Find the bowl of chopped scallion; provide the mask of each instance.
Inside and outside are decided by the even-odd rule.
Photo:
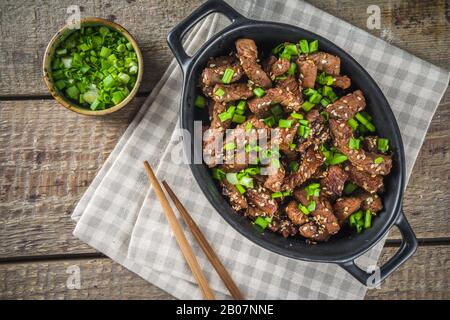
[[[87,115],[103,115],[112,113],[122,108],[130,102],[137,92],[142,79],[143,69],[143,61],[141,53],[135,40],[127,30],[115,23],[99,18],[87,18],[81,20],[80,28],[76,29],[65,26],[53,37],[47,47],[44,57],[43,66],[44,80],[52,95],[63,106],[75,112]]]

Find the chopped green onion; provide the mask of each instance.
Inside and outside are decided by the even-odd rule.
[[[349,126],[354,130],[356,130],[358,127],[358,123],[354,118],[350,118],[348,121]]]
[[[248,168],[244,169],[244,172],[247,174],[253,175],[260,174],[260,168],[256,167],[250,167],[252,168]]]
[[[329,75],[327,75],[324,73],[320,73],[317,77],[315,81],[321,85],[326,85],[328,86],[333,85],[334,81],[334,80],[333,76]]]
[[[384,162],[384,158],[382,157],[378,157],[374,159],[374,163],[376,164],[380,164]]]
[[[310,202],[307,208],[309,212],[311,212],[315,210],[316,208],[316,202],[314,201],[310,201]]]
[[[199,108],[204,108],[206,106],[207,102],[207,101],[203,96],[199,95],[197,95],[194,101],[194,105]]]
[[[222,170],[218,168],[213,168],[212,172],[213,176],[214,179],[218,180],[222,180],[226,175],[225,171]]]
[[[265,90],[263,88],[259,87],[258,87],[253,90],[253,91],[256,96],[259,97],[259,98],[264,96],[265,94]]]
[[[294,44],[287,44],[289,45],[285,45],[285,47],[284,51],[289,54],[292,55],[299,55],[299,53],[296,45]]]
[[[234,70],[230,68],[226,68],[226,70],[225,70],[222,78],[222,82],[225,84],[229,84],[231,81],[234,75]]]
[[[66,89],[66,93],[68,97],[75,100],[78,99],[80,93],[79,89],[75,86],[71,86]]]
[[[281,192],[274,192],[276,193],[272,193],[271,196],[273,199],[278,198],[279,198],[283,197],[283,193]]]
[[[388,151],[389,149],[389,140],[384,138],[378,138],[377,145],[378,150],[384,153]]]
[[[227,111],[223,112],[218,115],[221,122],[224,122],[233,118],[233,114]]]
[[[332,165],[335,165],[346,161],[348,159],[347,156],[344,155],[340,153],[336,153],[332,156],[334,157],[328,162]]]
[[[272,165],[275,169],[279,169],[281,166],[281,164],[279,160],[280,159],[274,158],[272,160]]]
[[[319,48],[318,41],[319,40],[314,40],[309,43],[309,53],[313,53],[317,51],[318,51],[318,46]]]
[[[238,104],[237,105],[237,110],[236,112],[240,114],[244,114],[246,109],[246,101],[244,100],[240,100]]]
[[[356,226],[356,220],[354,214],[352,214],[351,216],[350,214],[349,221],[349,226],[353,227]]]
[[[219,97],[222,97],[225,93],[225,92],[222,88],[218,88],[215,92],[215,95]]]
[[[283,75],[275,77],[276,82],[277,81],[286,80],[287,78],[287,76],[286,75]]]
[[[355,117],[361,123],[371,132],[375,132],[375,130],[376,130],[374,125],[360,113],[357,113]]]
[[[55,82],[55,87],[59,90],[63,90],[61,89],[65,88],[66,84],[66,81],[63,80],[59,80]]]
[[[259,216],[255,219],[254,224],[259,226],[260,227],[264,230],[268,227],[272,220],[272,218],[264,218],[260,216]]]
[[[254,187],[253,182],[253,178],[250,177],[246,175],[244,176],[240,179],[239,180],[239,184],[240,184],[248,188],[252,188]]]
[[[291,113],[290,116],[291,117],[298,120],[303,120],[303,118],[304,118],[302,114],[296,113],[295,111]]]
[[[305,190],[307,194],[307,198],[309,201],[309,197],[314,196],[318,197],[320,194],[320,184],[318,183],[313,183],[305,187]]]
[[[343,194],[349,195],[353,193],[357,188],[358,190],[358,186],[355,184],[351,183],[347,183],[344,188],[343,192],[345,193]]]
[[[235,185],[239,183],[237,176],[237,173],[226,173],[226,178],[229,183]]]
[[[234,114],[232,119],[232,123],[233,122],[240,124],[244,122],[245,122],[246,118],[245,116],[237,114]]]
[[[303,92],[306,96],[310,96],[316,94],[317,92],[318,91],[311,88],[308,88],[303,91]]]
[[[272,127],[274,126],[276,122],[274,116],[271,116],[265,119],[263,119],[263,121],[268,127]]]
[[[352,150],[359,150],[360,148],[360,144],[361,140],[359,139],[354,138],[350,138],[349,143],[349,148]]]
[[[308,54],[309,52],[309,45],[307,40],[300,40],[299,44],[301,52],[305,54]]]
[[[303,214],[308,215],[310,214],[310,212],[307,207],[303,205],[300,203],[299,202],[298,208],[301,212],[302,211]]]
[[[315,105],[315,104],[308,101],[306,101],[302,104],[302,108],[307,112],[311,110]]]
[[[329,119],[329,113],[325,111],[321,111],[323,112],[320,112],[320,114],[324,119],[326,121],[330,120]]]
[[[116,105],[120,103],[124,98],[124,96],[122,92],[120,91],[116,91],[111,94],[111,98],[112,102]]]
[[[362,116],[363,115],[368,121],[372,121],[373,118],[372,117],[369,113],[365,111],[362,111],[360,112]]]
[[[363,216],[363,212],[362,210],[358,210],[357,212],[353,214],[355,218],[356,221],[360,221],[361,220]]]
[[[272,108],[271,109],[271,113],[275,116],[279,116],[283,114],[283,111],[281,107],[279,106],[281,105],[276,105]]]
[[[299,120],[299,123],[305,126],[308,126],[309,125],[309,121],[304,119],[300,119],[302,120]]]
[[[291,128],[293,120],[281,119],[280,118],[278,126],[281,128]]]
[[[297,70],[297,66],[296,63],[291,63],[291,64],[289,68],[287,73],[290,75],[295,75]]]
[[[240,184],[236,184],[235,186],[240,193],[243,194],[246,192],[245,188],[241,185]]]
[[[362,221],[357,221],[356,224],[356,229],[358,234],[360,234],[363,230],[364,222]]]
[[[297,145],[294,143],[293,143],[289,144],[289,146],[290,150],[294,151]]]
[[[325,98],[323,98],[320,102],[323,107],[326,107],[331,103],[330,100],[329,100]]]
[[[290,162],[290,165],[289,165],[292,172],[294,172],[298,171],[299,167],[299,163],[294,161]]]
[[[100,52],[100,56],[104,58],[107,58],[111,53],[111,49],[110,49],[106,47],[102,47]]]
[[[228,151],[236,149],[236,144],[234,142],[230,142],[226,144],[225,144],[224,148],[227,152]]]
[[[316,93],[310,96],[308,101],[314,104],[316,104],[320,102],[322,98],[322,95],[318,94],[320,93]]]
[[[251,122],[248,122],[245,126],[246,131],[248,134],[251,130],[253,126]]]
[[[365,229],[369,229],[371,226],[372,215],[370,210],[366,210],[365,215],[364,223],[364,227]]]
[[[276,46],[276,47],[272,49],[272,53],[275,55],[276,55],[281,52],[284,48],[285,44],[283,43],[280,44]]]

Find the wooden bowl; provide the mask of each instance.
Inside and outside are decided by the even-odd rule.
[[[143,60],[141,52],[136,41],[126,29],[116,23],[100,18],[85,18],[80,21],[81,27],[90,26],[105,26],[114,29],[125,37],[132,45],[138,60],[138,72],[136,82],[133,88],[127,97],[118,104],[112,107],[102,110],[95,111],[81,107],[63,96],[54,86],[51,76],[51,60],[58,45],[71,34],[78,29],[72,29],[67,25],[61,29],[53,36],[46,49],[43,61],[43,78],[52,96],[63,106],[70,110],[81,114],[98,116],[112,113],[121,109],[129,103],[137,93],[142,79],[143,71]]]

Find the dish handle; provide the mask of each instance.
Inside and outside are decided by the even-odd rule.
[[[191,28],[202,19],[210,14],[217,12],[224,15],[231,20],[232,25],[248,20],[228,4],[221,0],[209,0],[195,10],[186,18],[176,26],[168,33],[167,40],[169,47],[183,70],[184,72],[188,67],[193,58],[188,55],[184,49],[182,43],[182,39]]]
[[[380,267],[378,275],[375,274],[378,272],[370,273],[363,270],[355,264],[354,260],[352,260],[338,264],[364,285],[370,287],[375,287],[383,281],[396,270],[409,258],[415,253],[418,243],[417,239],[402,210],[394,225],[396,225],[400,231],[402,236],[402,242],[400,248],[393,257],[390,258],[384,265]]]

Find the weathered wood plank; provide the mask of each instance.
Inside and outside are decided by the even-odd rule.
[[[77,240],[71,235],[75,224],[69,219],[75,205],[107,158],[136,112],[143,102],[144,98],[136,98],[130,105],[108,117],[91,117],[81,116],[63,108],[51,100],[14,102],[3,102],[0,111],[0,231],[0,238],[4,241],[0,247],[0,256],[22,256],[58,253],[69,253],[92,252],[91,248]]]
[[[70,219],[70,215],[77,202],[113,148],[143,99],[138,97],[132,105],[109,117],[100,118],[82,117],[60,107],[52,100],[37,101],[3,102],[0,111],[0,228],[0,257],[26,256],[92,252],[91,248],[75,239],[71,234],[75,224]],[[418,237],[425,238],[450,236],[447,208],[450,207],[450,198],[445,194],[450,187],[450,181],[447,176],[450,169],[450,95],[450,88],[433,121],[425,143],[414,170],[404,199],[405,211]],[[395,232],[390,238],[399,238],[399,233]]]
[[[450,246],[421,246],[413,257],[409,260],[390,276],[386,280],[379,289],[368,290],[366,299],[378,300],[383,299],[415,300],[424,299],[433,299],[446,300],[450,298]],[[394,254],[397,248],[384,248],[381,259],[381,261],[385,261]]]
[[[172,299],[171,295],[154,286],[107,258],[99,259],[80,259],[57,261],[6,264],[0,264],[0,299]],[[384,282],[380,289],[369,290],[365,299],[450,299],[449,275],[449,262],[450,246],[420,247],[415,256],[414,256]],[[69,275],[67,271],[69,267],[73,268],[77,265],[80,269],[81,288],[78,290],[68,289],[67,284]],[[395,252],[396,248],[385,248],[383,255],[383,261]]]
[[[41,78],[41,64],[45,48],[50,39],[64,23],[69,16],[67,8],[74,3],[70,0],[56,1],[41,0],[38,5],[24,5],[20,2],[8,0],[0,2],[1,19],[0,24],[0,61],[5,62],[0,65],[0,96],[35,95],[46,95],[48,92]],[[148,92],[161,76],[172,57],[165,41],[166,34],[177,23],[204,1],[200,0],[152,0],[122,1],[96,0],[84,3],[81,7],[82,16],[98,16],[112,20],[124,26],[137,38],[144,56],[145,74],[141,89]],[[368,31],[426,60],[445,68],[450,68],[450,57],[447,52],[450,35],[448,23],[446,17],[445,0],[421,2],[381,0],[376,3],[381,8],[381,29]],[[312,4],[367,31],[366,22],[368,15],[366,11],[368,6],[374,4],[372,0],[356,1],[349,0],[339,1],[312,0]]]

